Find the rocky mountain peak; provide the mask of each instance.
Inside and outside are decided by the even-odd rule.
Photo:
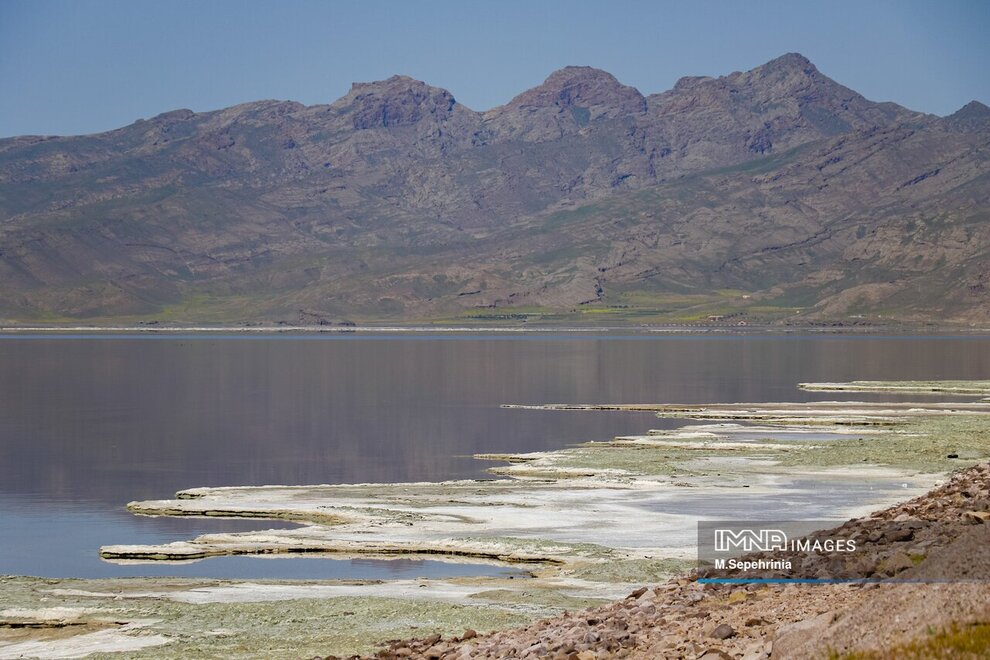
[[[710,81],[715,80],[711,77],[705,76],[686,76],[679,79],[674,85],[673,90],[679,92],[689,90]]]
[[[738,84],[750,81],[771,78],[778,78],[785,79],[791,77],[801,78],[816,77],[824,78],[810,60],[798,53],[787,53],[749,71],[743,72],[738,72],[717,78],[706,76],[686,76],[679,79],[675,84],[672,91],[677,92],[683,92],[729,84]]]
[[[150,121],[155,122],[165,123],[189,120],[195,116],[195,113],[191,110],[183,108],[162,113],[151,118]]]
[[[735,84],[749,86],[763,94],[780,97],[839,97],[850,98],[857,95],[824,75],[805,57],[797,53],[788,53],[742,74],[733,74],[727,78],[734,79]]]
[[[792,52],[780,56],[759,67],[759,70],[766,73],[783,71],[799,73],[806,75],[813,75],[818,73],[817,69],[811,61],[800,53]]]
[[[990,107],[978,101],[973,100],[952,114],[943,119],[944,124],[952,130],[968,132],[985,130],[990,127]]]
[[[414,87],[428,87],[427,83],[405,75],[393,75],[386,79],[366,82],[352,82],[351,88],[350,92],[379,93],[386,93],[403,90]]]
[[[365,83],[353,83],[349,93],[333,104],[332,108],[351,116],[354,128],[363,129],[400,126],[414,124],[426,118],[442,121],[453,112],[457,102],[449,91],[432,86],[407,76],[396,75],[384,80]]]
[[[965,105],[949,117],[960,119],[990,118],[990,107],[978,101],[974,100]]]
[[[511,108],[558,108],[562,110],[572,108],[599,108],[610,116],[645,112],[646,106],[645,98],[635,88],[621,84],[614,76],[602,70],[586,66],[568,66],[553,72],[542,84],[515,97],[507,106]]]

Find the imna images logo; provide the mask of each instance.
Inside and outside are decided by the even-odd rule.
[[[729,574],[713,575],[705,572],[706,579],[717,581],[776,580],[811,580],[821,578],[822,569],[838,573],[827,579],[846,577],[842,572],[848,561],[833,562],[833,553],[854,553],[857,549],[857,538],[846,536],[847,532],[836,521],[707,521],[698,521],[698,553],[699,569],[731,572]]]
[[[763,551],[786,550],[788,545],[788,535],[781,529],[745,529],[736,531],[731,529],[714,529],[715,552],[728,552],[733,550],[746,552]]]

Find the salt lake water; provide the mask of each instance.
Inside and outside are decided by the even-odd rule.
[[[98,546],[109,544],[156,544],[206,533],[276,527],[279,523],[254,520],[212,520],[135,517],[123,508],[129,500],[168,498],[179,489],[201,486],[424,481],[486,477],[488,463],[472,459],[472,454],[553,450],[575,443],[685,424],[640,412],[565,412],[500,408],[502,403],[695,403],[830,400],[934,400],[930,397],[801,392],[797,382],[866,379],[990,379],[990,336],[700,335],[609,333],[518,334],[100,335],[84,336],[0,335],[0,574],[76,577],[176,575],[230,578],[399,578],[491,574],[502,570],[489,566],[403,559],[392,561],[228,557],[181,565],[115,565],[99,560]],[[716,503],[697,503],[699,515]]]

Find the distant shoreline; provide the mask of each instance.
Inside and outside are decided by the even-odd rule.
[[[618,333],[644,335],[659,334],[698,334],[767,335],[804,333],[860,335],[971,335],[990,334],[990,327],[930,326],[832,326],[828,325],[750,326],[699,324],[679,324],[644,326],[502,326],[450,325],[388,325],[322,326],[300,325],[216,326],[165,326],[144,324],[111,326],[0,326],[0,336],[8,335],[47,334],[55,335],[78,334],[108,335],[127,334],[167,335],[186,334],[246,334],[269,335],[300,334],[308,335],[331,334],[525,334]]]

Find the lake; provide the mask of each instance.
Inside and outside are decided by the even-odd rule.
[[[471,454],[536,451],[684,424],[645,413],[514,410],[499,408],[502,403],[691,403],[828,400],[928,400],[932,397],[801,392],[796,382],[865,379],[985,379],[990,377],[990,336],[704,335],[609,333],[518,334],[100,335],[86,336],[0,335],[0,574],[76,577],[175,575],[227,578],[378,578],[490,574],[498,568],[431,561],[349,561],[231,557],[183,565],[114,565],[98,559],[98,547],[107,544],[155,544],[205,533],[278,526],[262,521],[140,518],[123,509],[128,500],[169,498],[176,490],[198,486],[425,481],[486,477],[488,463],[471,459]]]

